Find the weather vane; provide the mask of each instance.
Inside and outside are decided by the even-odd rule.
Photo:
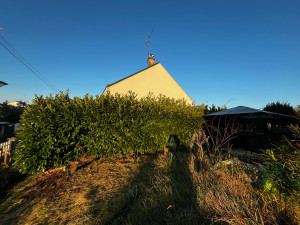
[[[148,37],[148,41],[145,42],[146,46],[147,44],[148,54],[148,58],[149,56],[150,42],[151,35],[153,32],[153,30],[152,30]]]

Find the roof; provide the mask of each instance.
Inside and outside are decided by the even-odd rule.
[[[159,62],[156,63],[151,66],[141,70],[133,74],[119,80],[111,84],[107,84],[106,87],[106,88],[114,85],[120,82],[133,76],[138,74],[139,73],[148,69],[155,66],[156,65],[161,63]]]
[[[28,104],[27,100],[26,102],[18,101],[14,101],[7,104],[11,106],[22,107],[26,107]]]
[[[252,115],[254,114],[259,115],[257,114],[265,115],[265,117],[272,118],[277,118],[281,117],[287,118],[291,118],[290,116],[272,112],[261,110],[256,109],[248,107],[243,106],[240,106],[233,108],[217,112],[211,113],[204,116],[216,116],[235,115]]]
[[[5,85],[9,85],[8,84],[2,81],[0,81],[0,87]]]

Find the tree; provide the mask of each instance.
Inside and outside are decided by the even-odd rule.
[[[263,109],[263,110],[273,112],[282,114],[292,116],[296,116],[297,114],[293,107],[289,104],[290,103],[284,102],[280,103],[282,102],[277,101],[276,103],[274,102],[267,104]]]
[[[19,107],[8,105],[8,102],[6,101],[0,104],[0,121],[14,123],[18,123],[20,119],[20,117],[25,109],[25,107]]]
[[[226,105],[220,106],[215,106],[213,103],[212,106],[204,105],[204,113],[205,115],[208,114],[220,111],[225,110],[227,109]]]

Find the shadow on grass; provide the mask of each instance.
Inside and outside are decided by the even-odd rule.
[[[126,224],[205,224],[206,222],[201,214],[197,204],[196,191],[192,181],[188,166],[188,154],[182,153],[178,155],[178,159],[173,157],[171,164],[166,164],[164,169],[157,169],[150,182],[151,189],[145,193],[142,200],[137,203],[131,214],[129,214],[127,219]]]
[[[141,164],[138,171],[127,185],[108,199],[106,201],[102,199],[95,200],[90,208],[89,213],[91,217],[91,224],[105,224],[107,225],[120,224],[204,224],[208,223],[201,214],[197,204],[196,191],[192,181],[187,162],[188,154],[180,154],[180,160],[173,160],[171,164],[168,164],[166,159],[161,154],[156,155],[148,155]],[[93,187],[85,197],[91,200],[97,195],[99,187]]]
[[[17,224],[22,219],[21,216],[25,214],[29,214],[32,210],[30,204],[30,200],[23,198],[24,193],[28,192],[28,188],[25,188],[25,184],[27,176],[16,173],[2,172],[0,175],[1,190],[0,193],[0,224],[10,225],[11,224]],[[15,189],[18,189],[21,188],[21,191],[15,191]]]
[[[132,177],[129,181],[127,185],[123,186],[120,190],[107,198],[103,198],[98,195],[101,190],[106,191],[104,186],[92,186],[90,190],[85,197],[91,201],[92,203],[89,208],[88,213],[90,218],[91,224],[124,224],[126,218],[128,214],[131,210],[133,206],[138,200],[142,195],[143,192],[142,189],[145,188],[145,185],[149,185],[149,174],[151,174],[155,166],[154,162],[157,158],[157,155],[152,155],[148,156],[140,156],[139,159],[140,160],[139,164],[141,164],[138,169],[138,172],[134,173]]]

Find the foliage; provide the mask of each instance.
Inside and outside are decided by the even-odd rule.
[[[291,115],[296,116],[296,113],[294,109],[289,103],[285,102],[280,103],[282,102],[277,101],[276,103],[274,102],[267,104],[263,109],[263,110],[273,112],[282,114],[287,115]]]
[[[208,114],[220,111],[228,109],[227,108],[227,107],[226,105],[220,106],[215,106],[214,104],[210,105],[212,106],[204,105],[204,113],[205,115]]]
[[[6,101],[1,104],[0,105],[0,121],[8,122],[12,123],[16,123],[19,122],[21,114],[22,114],[25,108],[23,107],[19,107],[8,105],[8,102]]]
[[[291,125],[290,128],[293,133],[295,137],[295,140],[289,140],[285,138],[281,144],[272,149],[268,149],[265,155],[267,159],[265,172],[264,176],[265,184],[265,190],[273,192],[278,192],[285,197],[296,195],[299,197],[300,183],[300,129],[298,125],[295,126]]]
[[[155,97],[151,96],[138,100],[133,92],[123,96],[107,94],[94,97],[86,95],[82,98],[76,97],[72,99],[67,93],[62,92],[55,96],[50,95],[49,97],[37,96],[33,102],[27,109],[22,116],[21,121],[21,125],[17,133],[18,149],[15,155],[15,161],[14,165],[23,173],[38,173],[45,170],[63,165],[69,161],[90,155],[99,158],[116,154],[143,153],[161,150],[166,146],[170,135],[176,135],[181,142],[181,147],[187,146],[191,135],[202,125],[203,107],[199,106],[189,106],[184,101],[171,99],[163,96]]]

